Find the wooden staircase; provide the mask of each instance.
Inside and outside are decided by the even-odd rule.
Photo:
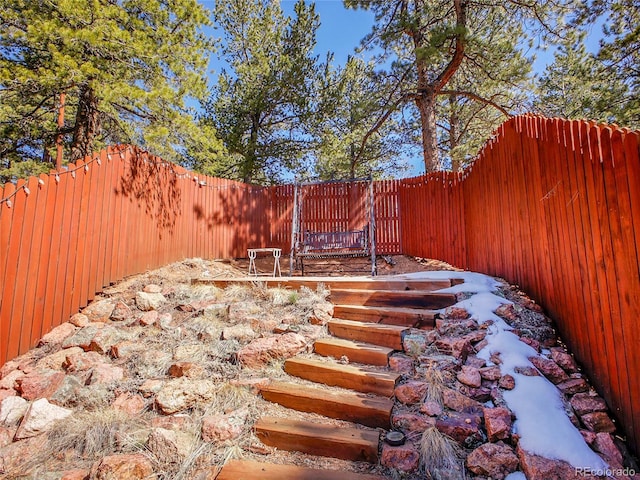
[[[286,360],[284,372],[307,382],[274,381],[259,388],[264,399],[301,412],[307,412],[352,423],[352,426],[338,428],[328,423],[263,416],[254,426],[256,436],[265,444],[280,449],[359,462],[377,463],[382,431],[391,429],[391,413],[394,405],[393,392],[400,375],[388,369],[389,356],[395,351],[403,351],[402,337],[412,328],[433,328],[438,309],[455,303],[455,295],[435,293],[430,290],[451,287],[452,281],[392,281],[341,279],[307,279],[295,281],[295,286],[305,285],[311,288],[321,282],[332,287],[330,301],[335,302],[334,317],[327,325],[331,336],[315,341],[313,357],[300,356]],[[312,469],[294,466],[235,460],[227,463],[217,478],[221,480],[383,480],[383,476],[342,471]]]

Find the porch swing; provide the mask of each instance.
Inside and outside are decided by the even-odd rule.
[[[376,275],[374,193],[372,177],[361,179],[355,179],[347,181],[338,181],[295,183],[294,190],[294,205],[292,221],[290,264],[290,274],[293,275],[294,268],[299,269],[304,277],[305,271],[305,261],[344,258],[370,257],[372,277]]]

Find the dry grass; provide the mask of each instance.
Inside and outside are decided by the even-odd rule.
[[[424,374],[427,385],[424,401],[432,401],[442,405],[443,401],[443,391],[445,387],[445,378],[442,372],[435,368],[428,368]]]
[[[460,448],[454,440],[443,434],[433,426],[424,432],[420,444],[420,460],[421,468],[435,479],[462,479],[464,474],[464,469],[461,468],[461,452]]]

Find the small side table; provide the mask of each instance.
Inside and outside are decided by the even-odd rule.
[[[278,248],[248,248],[249,264],[249,275],[257,276],[259,275],[256,266],[255,260],[258,253],[272,253],[274,260],[273,277],[277,276],[281,276],[280,264],[279,260],[281,256],[282,249]]]

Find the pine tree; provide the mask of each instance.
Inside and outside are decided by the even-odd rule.
[[[207,11],[195,0],[175,0],[168,2],[145,0],[110,1],[106,0],[61,0],[42,2],[6,0],[0,12],[0,157],[5,166],[20,160],[48,159],[56,136],[63,135],[70,159],[78,159],[109,142],[135,142],[168,159],[177,159],[186,139],[215,148],[216,138],[202,138],[186,105],[186,98],[202,96],[206,90],[206,56],[211,44],[199,30],[209,22]],[[55,122],[57,103],[61,93],[66,95],[66,124],[58,130]]]
[[[314,92],[319,70],[317,58],[312,55],[319,19],[312,4],[307,6],[303,0],[296,2],[294,18],[285,17],[279,4],[270,0],[234,0],[216,3],[215,20],[223,35],[222,56],[230,67],[220,74],[217,86],[204,106],[205,113],[201,120],[202,124],[212,127],[220,134],[229,153],[225,160],[206,164],[207,171],[217,175],[249,182],[268,184],[277,182],[285,172],[299,169],[310,148],[309,123],[313,112]]]

